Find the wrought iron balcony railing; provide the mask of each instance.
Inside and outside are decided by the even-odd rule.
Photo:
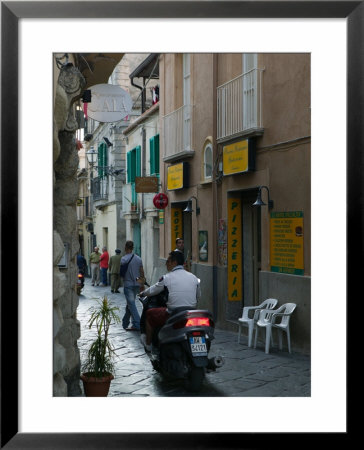
[[[263,69],[256,68],[249,71],[222,85],[217,88],[217,140],[223,141],[225,139],[253,132],[263,132],[262,101],[262,77]]]
[[[92,181],[92,192],[93,200],[96,201],[103,200],[107,200],[108,198],[108,178],[106,175],[105,177],[101,177],[93,178]]]
[[[193,118],[193,109],[192,105],[185,105],[180,108],[168,114],[163,117],[164,152],[164,161],[171,161],[178,158],[188,156],[192,156],[194,153],[192,146],[192,137],[191,126]]]

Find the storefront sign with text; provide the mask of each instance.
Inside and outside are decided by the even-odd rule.
[[[242,301],[242,233],[241,210],[241,198],[228,198],[228,301]]]

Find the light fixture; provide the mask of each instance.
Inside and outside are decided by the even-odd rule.
[[[103,137],[103,138],[109,148],[110,147],[114,145],[109,141],[110,140],[106,137]]]
[[[262,201],[261,191],[263,187],[264,188],[267,190],[268,196],[268,209],[272,209],[273,207],[273,200],[270,200],[269,191],[269,190],[267,186],[259,186],[259,189],[257,199],[253,205],[251,206],[259,207],[264,206],[267,204]]]
[[[115,170],[113,166],[101,166],[95,165],[98,157],[98,153],[95,150],[93,146],[91,146],[89,151],[86,152],[86,154],[88,162],[92,169],[102,169],[103,170],[105,174],[113,176],[119,175],[125,171],[125,169],[116,169]],[[91,171],[91,176],[92,174],[92,170]]]
[[[89,163],[92,167],[96,163],[96,159],[98,155],[96,151],[95,151],[93,146],[91,146],[89,151],[86,152],[86,155]]]
[[[196,215],[199,215],[200,213],[200,209],[197,204],[197,198],[195,196],[191,196],[187,202],[187,205],[183,212],[190,213],[194,212],[193,211],[192,206],[192,199],[194,198],[196,202]]]

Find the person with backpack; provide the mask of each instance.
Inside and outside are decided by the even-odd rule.
[[[136,280],[140,278],[145,279],[142,261],[140,257],[134,253],[133,254],[134,245],[133,241],[126,241],[125,246],[125,255],[121,258],[120,273],[124,280],[124,293],[126,300],[126,306],[125,313],[122,320],[122,325],[125,330],[130,331],[140,331],[140,317],[135,303],[136,295],[140,292],[141,284]],[[130,328],[130,318],[132,321],[132,325]]]

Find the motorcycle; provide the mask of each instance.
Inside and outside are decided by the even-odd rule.
[[[77,292],[77,295],[80,295],[82,290],[84,286],[84,275],[83,271],[79,270],[78,275],[76,288]]]
[[[222,357],[218,356],[210,358],[208,356],[211,346],[211,342],[214,338],[214,329],[215,327],[211,313],[208,310],[177,308],[170,316],[165,324],[161,327],[154,330],[152,340],[151,352],[148,354],[154,369],[167,377],[183,380],[184,385],[187,390],[193,392],[197,392],[201,389],[206,372],[214,371],[223,365],[224,361]],[[158,296],[148,297],[142,297],[138,296],[143,305],[143,314],[150,307],[160,306],[164,302]]]

